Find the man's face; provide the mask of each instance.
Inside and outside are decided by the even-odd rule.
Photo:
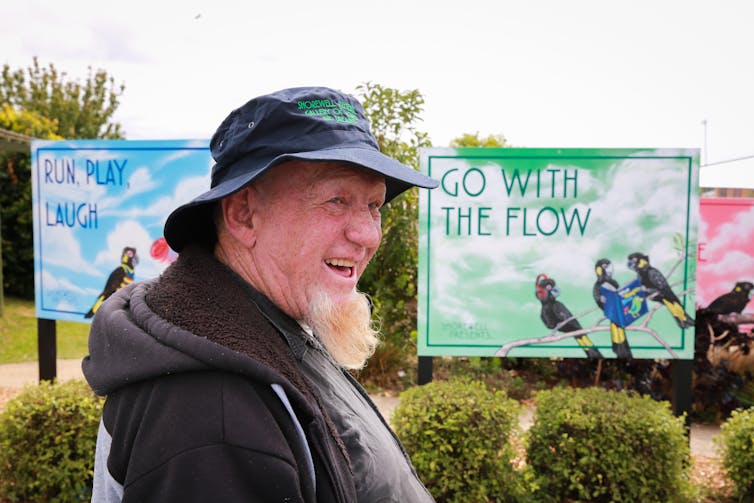
[[[256,238],[252,251],[254,266],[262,284],[256,286],[283,310],[296,319],[305,319],[308,315],[308,306],[318,291],[327,294],[336,305],[344,302],[354,294],[357,282],[378,247],[382,237],[380,211],[385,199],[385,182],[382,176],[346,163],[291,161],[273,168],[254,184],[251,203],[254,212],[253,223]]]

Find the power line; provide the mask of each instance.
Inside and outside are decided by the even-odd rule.
[[[754,158],[754,154],[745,156],[742,157],[734,158],[726,160],[709,163],[705,163],[705,164],[700,166],[700,167],[704,167],[722,164],[739,161],[743,160],[752,159]]]

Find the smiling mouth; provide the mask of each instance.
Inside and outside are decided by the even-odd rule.
[[[340,275],[346,277],[351,277],[354,272],[354,267],[355,263],[353,261],[344,259],[328,259],[324,261],[331,269],[335,271]]]

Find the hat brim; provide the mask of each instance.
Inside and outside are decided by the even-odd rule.
[[[439,182],[375,150],[363,148],[334,148],[321,150],[286,154],[280,155],[260,166],[256,163],[260,161],[252,156],[241,159],[236,163],[249,163],[246,167],[241,166],[242,175],[223,181],[213,188],[174,210],[167,218],[164,229],[164,236],[172,249],[179,252],[188,244],[195,241],[206,242],[214,237],[214,226],[210,209],[212,203],[239,191],[272,167],[287,161],[298,160],[342,162],[354,164],[383,175],[386,182],[386,203],[393,199],[411,187],[434,188],[438,186]]]

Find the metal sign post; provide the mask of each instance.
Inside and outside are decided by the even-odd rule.
[[[53,381],[56,377],[56,362],[57,358],[56,337],[56,321],[42,318],[37,318],[38,335],[38,354],[39,376],[39,381]]]

